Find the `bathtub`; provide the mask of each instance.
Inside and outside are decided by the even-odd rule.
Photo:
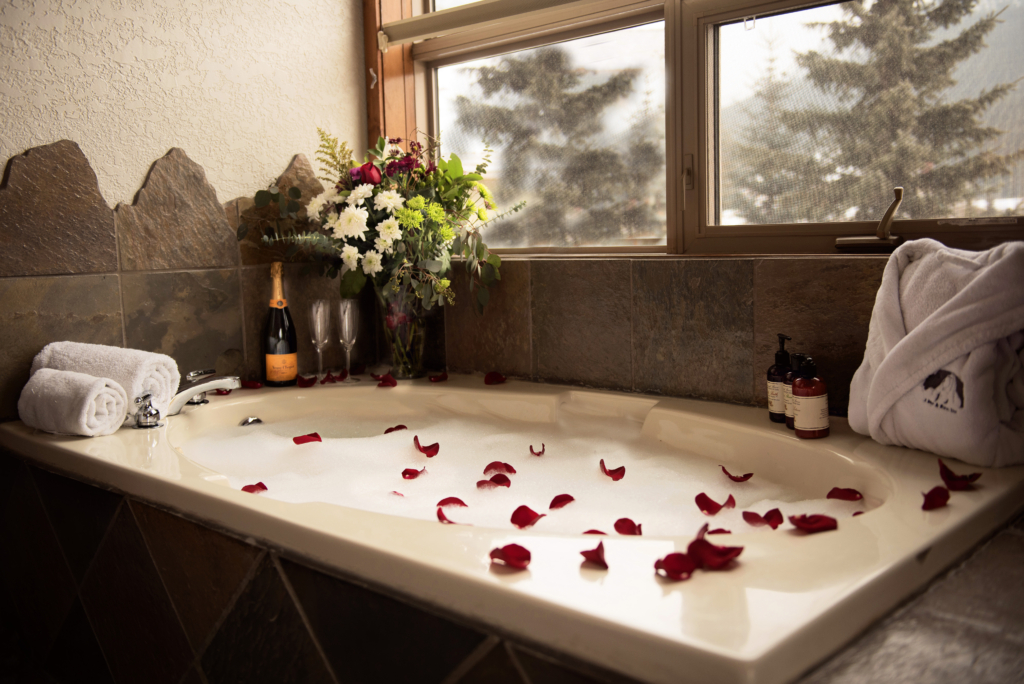
[[[934,455],[879,445],[851,431],[843,419],[833,419],[830,438],[806,442],[767,418],[766,410],[713,403],[516,382],[486,387],[481,376],[454,376],[443,384],[415,381],[384,390],[367,381],[358,386],[241,390],[170,417],[156,430],[123,429],[108,437],[88,439],[42,435],[17,422],[0,425],[0,443],[46,468],[102,484],[247,537],[493,629],[646,682],[786,682],[812,667],[923,585],[1017,511],[1024,498],[1024,468],[988,470],[948,461],[957,472],[983,472],[978,488],[954,493],[947,507],[923,512],[922,493],[941,483]],[[549,516],[524,530],[482,513],[489,491],[472,483],[487,477],[472,468],[460,475],[469,508],[444,508],[451,520],[478,524],[440,524],[430,489],[417,505],[416,480],[402,480],[394,462],[386,462],[391,481],[367,474],[382,496],[359,508],[320,501],[278,500],[269,495],[287,489],[284,471],[267,478],[267,494],[243,493],[239,484],[254,473],[221,472],[211,466],[211,439],[231,433],[246,416],[258,416],[266,427],[304,425],[313,414],[338,418],[324,427],[317,449],[355,439],[377,440],[386,424],[407,423],[410,429],[385,436],[404,449],[400,458],[439,474],[456,439],[446,434],[439,455],[429,460],[412,447],[414,434],[426,443],[438,418],[491,426],[503,437],[480,451],[479,462],[515,460],[517,471],[509,488],[498,491],[508,513],[517,501]],[[755,472],[753,481],[778,483],[783,514],[814,513],[791,501],[821,500],[832,487],[855,488],[865,496],[857,505],[829,502],[839,529],[815,534],[737,524],[738,511],[754,503],[738,482],[708,479],[722,466],[734,474]],[[696,488],[720,502],[725,492],[736,492],[738,508],[706,519],[712,527],[731,514],[731,534],[707,537],[712,543],[744,547],[741,556],[723,572],[696,571],[688,581],[674,582],[655,575],[654,561],[674,551],[685,552],[704,516],[693,501]],[[527,452],[573,421],[630,436],[634,457],[620,483],[607,478],[596,461],[610,440],[586,448],[572,436],[548,443],[543,457]],[[516,500],[520,487],[542,463],[554,473],[583,477],[585,494],[563,510],[594,516],[606,536],[586,535],[540,501],[565,483],[544,483]],[[609,528],[619,506],[616,490],[643,498],[644,468],[651,466],[669,514],[637,536],[618,535]],[[532,560],[527,570],[517,571],[490,563],[490,550],[514,543],[530,549]],[[603,542],[609,570],[582,563],[580,552],[594,547]],[[678,475],[666,457],[703,475]],[[642,451],[658,452],[658,470]]]

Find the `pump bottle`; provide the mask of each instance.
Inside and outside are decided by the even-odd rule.
[[[788,429],[795,429],[794,424],[793,401],[792,384],[795,377],[798,377],[800,365],[807,356],[806,354],[798,352],[794,352],[790,354],[790,370],[785,374],[783,384],[785,408],[785,424]]]
[[[797,437],[807,439],[823,438],[829,436],[829,422],[827,386],[817,375],[816,365],[811,357],[806,357],[799,366],[799,376],[794,378],[792,387],[795,431]]]
[[[769,408],[769,417],[772,422],[779,423],[786,423],[786,407],[784,382],[786,373],[790,370],[790,354],[785,349],[785,342],[792,339],[784,334],[778,332],[779,349],[775,354],[775,364],[767,369],[767,393]]]

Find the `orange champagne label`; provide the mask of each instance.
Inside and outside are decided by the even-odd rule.
[[[290,354],[269,354],[265,355],[266,363],[266,380],[273,382],[283,382],[295,379],[297,375],[297,353]]]
[[[269,307],[274,308],[283,309],[287,307],[287,300],[283,298],[279,299],[271,299],[269,302]]]

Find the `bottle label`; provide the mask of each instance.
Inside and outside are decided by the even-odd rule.
[[[816,396],[803,396],[793,395],[794,424],[796,430],[812,431],[829,429],[828,402],[827,393]]]
[[[794,418],[793,405],[793,400],[792,385],[790,384],[783,383],[784,403],[784,409],[786,417],[790,418]]]
[[[785,412],[786,407],[784,389],[784,382],[767,381],[767,390],[769,409],[771,413],[781,414]]]
[[[265,355],[266,363],[266,380],[272,382],[283,382],[295,379],[297,375],[297,353],[290,354],[269,354]]]
[[[283,309],[287,307],[287,300],[283,298],[279,299],[270,299],[269,304],[270,308]]]

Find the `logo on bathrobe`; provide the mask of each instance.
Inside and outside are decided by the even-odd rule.
[[[923,401],[928,404],[955,414],[958,408],[963,408],[964,403],[963,382],[956,374],[946,370],[939,370],[926,378],[923,384],[923,390],[926,395]]]

